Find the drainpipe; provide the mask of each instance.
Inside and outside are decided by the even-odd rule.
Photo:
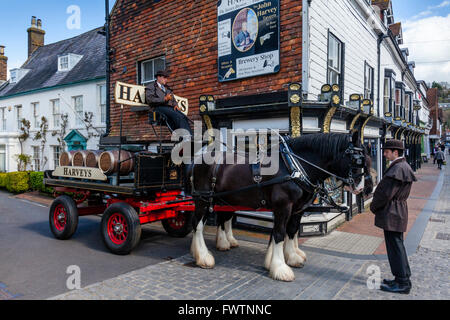
[[[303,0],[302,3],[302,91],[303,99],[307,101],[309,89],[309,62],[310,52],[309,39],[310,41],[309,34],[310,30],[309,29],[309,9],[312,0]]]
[[[381,112],[380,109],[380,97],[381,73],[381,45],[383,42],[385,38],[389,37],[390,36],[386,34],[380,34],[377,41],[377,53],[378,73],[378,80],[377,78],[378,86],[378,96],[377,107],[379,112],[384,116],[384,112]]]
[[[105,18],[106,24],[105,22],[106,42],[106,131],[103,137],[109,136],[111,128],[110,113],[110,102],[111,96],[110,92],[111,76],[110,71],[111,71],[110,48],[110,19],[109,0],[105,0]]]
[[[381,45],[383,42],[385,38],[389,37],[389,35],[387,34],[383,34],[383,33],[378,36],[377,43],[377,52],[378,74],[378,80],[377,78],[378,86],[378,90],[377,107],[381,119],[381,115],[382,115],[384,119],[384,109],[382,112],[380,109],[381,103],[380,94],[382,91],[380,90],[381,80]],[[380,169],[380,173],[378,178],[381,179],[386,169],[386,164],[383,158],[383,156],[381,156]],[[379,151],[384,145],[384,138],[387,133],[385,130],[387,126],[383,124],[384,128],[383,127],[384,134],[380,140],[380,147]]]

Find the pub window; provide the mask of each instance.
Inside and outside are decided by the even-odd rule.
[[[400,107],[401,113],[401,118],[404,119],[405,119],[405,94],[404,90],[401,90],[401,109]]]
[[[400,117],[401,101],[401,90],[397,88],[395,90],[395,105],[394,116],[396,117]]]
[[[384,81],[384,113],[390,113],[392,112],[391,103],[392,96],[391,87],[391,79],[389,78],[385,78]]]
[[[407,93],[405,97],[405,118],[406,122],[412,122],[412,118],[411,114],[412,106],[411,107],[412,99],[412,95],[411,93]]]
[[[147,83],[155,81],[155,75],[158,71],[162,71],[165,70],[165,57],[160,57],[153,59],[144,61],[139,64],[140,82],[142,84],[147,84]]]
[[[343,43],[333,35],[334,34],[329,33],[328,46],[328,62],[327,79],[327,83],[332,84],[341,84],[342,68],[343,46]]]
[[[374,74],[374,70],[371,66],[366,63],[365,64],[365,68],[364,87],[364,98],[373,100],[374,82],[373,84],[374,77],[373,79]]]

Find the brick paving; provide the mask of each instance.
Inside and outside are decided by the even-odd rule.
[[[35,202],[40,204],[46,206],[50,207],[51,203],[53,202],[54,198],[50,196],[41,194],[38,191],[32,192],[16,195],[15,194],[14,198],[29,201]]]

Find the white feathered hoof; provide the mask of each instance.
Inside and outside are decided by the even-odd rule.
[[[204,269],[210,269],[214,268],[215,264],[215,260],[212,254],[208,251],[207,253],[200,256],[198,258],[196,261],[196,265]]]
[[[305,253],[301,250],[298,248],[296,248],[296,253],[302,257],[304,261],[303,263],[306,263],[307,259],[307,257]]]
[[[295,280],[295,276],[293,271],[288,265],[284,264],[279,264],[281,265],[271,267],[270,272],[270,277],[275,280],[287,282],[291,282]]]
[[[234,238],[230,238],[232,239],[228,239],[229,243],[230,243],[230,247],[233,249],[234,248],[238,248],[239,246],[239,242]]]
[[[273,241],[272,241],[269,246],[266,253],[264,264],[265,269],[269,271],[270,271],[271,264],[272,260],[273,252]]]
[[[270,277],[276,280],[288,282],[295,280],[295,276],[292,269],[285,263],[285,258],[283,253],[284,241],[274,245],[272,241],[273,246],[272,261],[271,261],[269,273],[270,273]]]
[[[304,267],[305,259],[304,261],[303,257],[295,253],[287,257],[286,256],[286,261],[287,265],[288,265],[295,268],[300,268]]]
[[[219,251],[229,251],[231,248],[230,242],[228,240],[224,231],[222,231],[220,227],[219,227],[217,231],[216,240],[216,249]]]

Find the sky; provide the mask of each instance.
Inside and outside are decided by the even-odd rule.
[[[6,45],[5,54],[8,58],[8,69],[20,67],[25,61],[27,57],[27,29],[31,24],[31,16],[35,16],[43,21],[43,28],[46,32],[45,39],[46,44],[73,37],[105,24],[105,0],[99,0],[8,0],[0,0],[0,45]],[[416,62],[415,76],[417,80],[450,82],[450,0],[393,0],[394,18],[396,22],[402,22],[404,39],[405,44],[401,47],[408,47],[410,53],[409,60]],[[111,9],[116,0],[109,0]]]
[[[450,82],[450,0],[393,0],[393,4],[394,18],[396,22],[402,22],[404,44],[400,47],[409,49],[409,61],[416,61],[415,76],[417,80],[424,80],[428,82],[436,81],[441,82]]]

